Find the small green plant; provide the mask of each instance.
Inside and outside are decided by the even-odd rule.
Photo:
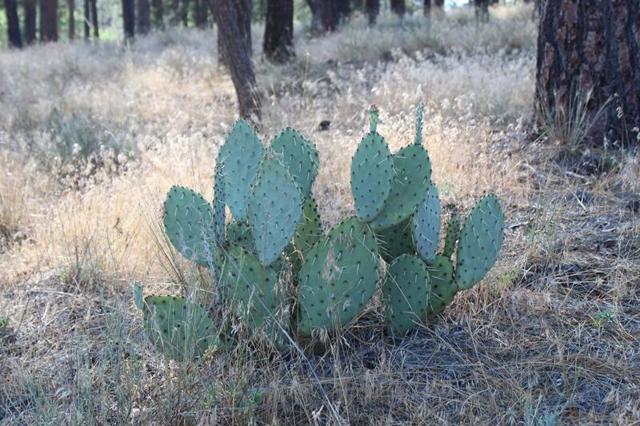
[[[393,334],[402,334],[443,310],[460,290],[468,289],[481,280],[496,261],[503,239],[504,216],[495,195],[484,196],[473,208],[462,226],[455,215],[449,219],[444,246],[440,252],[441,207],[437,188],[431,181],[431,163],[422,142],[422,105],[417,112],[415,141],[393,154],[377,130],[378,112],[374,107],[370,112],[370,129],[361,141],[352,159],[351,185],[356,213],[324,233],[311,189],[319,168],[318,154],[314,145],[293,129],[286,129],[265,148],[251,127],[241,119],[235,124],[218,156],[213,204],[188,188],[172,187],[164,204],[163,222],[169,240],[184,257],[211,271],[214,287],[213,305],[225,307],[215,318],[230,318],[261,340],[280,348],[298,339],[311,337],[347,326],[364,310],[380,282],[381,262],[388,262],[382,288],[387,327]],[[184,298],[173,296],[143,296],[138,287],[135,293],[137,305],[143,310],[146,334],[161,352],[172,359],[183,360],[197,358],[210,346],[222,347],[232,343],[236,328],[225,321],[214,321],[207,309]]]
[[[0,316],[0,329],[5,328],[9,326],[10,321],[8,317]]]

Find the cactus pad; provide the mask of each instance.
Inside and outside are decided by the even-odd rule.
[[[390,262],[403,254],[414,254],[416,250],[412,237],[410,219],[407,219],[399,224],[376,232],[380,249],[380,253],[382,257],[386,262]]]
[[[289,172],[295,180],[303,195],[306,196],[310,193],[311,187],[317,175],[319,166],[319,156],[315,145],[308,141],[297,131],[288,127],[276,137],[272,142],[270,146],[271,152],[279,154],[281,160],[288,169]]]
[[[391,185],[391,191],[384,204],[384,208],[369,224],[376,230],[387,228],[401,222],[413,214],[418,206],[424,200],[430,181],[431,167],[427,151],[420,145],[411,145],[403,148],[393,156],[394,174]]]
[[[437,254],[439,242],[441,207],[437,187],[431,183],[424,200],[420,205],[412,218],[412,229],[413,239],[420,257],[426,262],[432,262]]]
[[[260,261],[264,265],[269,265],[278,258],[293,236],[302,215],[303,197],[298,186],[286,167],[280,160],[273,156],[267,156],[262,162],[253,188],[248,207],[248,221],[251,226],[256,252]]]
[[[463,226],[458,244],[455,279],[459,289],[468,289],[481,280],[494,264],[496,260],[503,241],[504,233],[504,215],[496,195],[487,195],[478,201],[469,214]]]
[[[214,215],[211,206],[203,197],[191,190],[183,187],[173,186],[168,193],[164,205],[163,221],[166,234],[173,245],[184,257],[201,265],[207,266],[214,264],[217,252],[214,225]]]
[[[263,156],[264,149],[253,128],[245,120],[238,120],[229,134],[219,153],[216,175],[222,177],[223,184],[221,188],[225,197],[225,202],[229,207],[236,220],[245,220],[247,213],[247,209],[251,188]]]
[[[427,266],[431,280],[431,290],[427,312],[428,316],[437,314],[443,311],[446,306],[452,301],[458,289],[453,277],[453,267],[449,257],[437,256],[432,264]]]
[[[306,336],[316,329],[332,329],[348,323],[361,312],[373,294],[378,280],[378,262],[376,242],[373,233],[367,226],[356,219],[351,218],[334,227],[325,238],[318,242],[308,253],[299,275],[300,280],[298,297],[300,306],[299,331]]]
[[[392,179],[392,157],[388,147],[383,137],[376,133],[369,133],[361,141],[352,159],[351,168],[351,187],[357,215],[361,220],[369,221],[376,217],[383,209],[385,201],[390,194]]]
[[[457,242],[459,237],[460,231],[460,222],[458,216],[454,213],[450,218],[448,223],[444,246],[442,254],[446,257],[451,258],[455,250]]]
[[[405,334],[408,330],[414,327],[416,323],[420,323],[426,315],[430,290],[430,280],[426,265],[418,257],[405,254],[399,257],[389,266],[383,287],[383,298],[385,302],[385,317],[392,332],[401,335]]]
[[[229,246],[239,246],[250,252],[253,252],[254,248],[253,238],[252,237],[251,228],[248,223],[243,221],[239,222],[237,221],[233,221],[227,225],[226,231],[227,237],[227,242]]]
[[[144,326],[146,334],[152,343],[166,356],[177,361],[189,361],[199,357],[209,348],[219,344],[218,333],[207,311],[199,305],[188,301],[181,297],[169,296],[147,296],[144,300]]]
[[[317,205],[313,197],[307,197],[303,207],[303,212],[302,217],[294,236],[294,243],[296,250],[306,253],[323,237],[321,219],[317,210]]]

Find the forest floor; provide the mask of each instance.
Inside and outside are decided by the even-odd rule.
[[[184,262],[167,262],[160,215],[163,198],[172,184],[186,185],[211,198],[216,153],[235,118],[235,95],[227,73],[217,67],[215,34],[207,31],[167,32],[140,39],[128,50],[114,44],[40,45],[20,52],[0,52],[0,422],[6,424],[517,424],[640,424],[640,158],[632,150],[590,149],[581,145],[575,126],[556,124],[531,132],[535,66],[535,27],[529,8],[496,7],[489,24],[475,25],[470,12],[457,12],[427,24],[410,17],[401,25],[390,18],[369,29],[360,17],[336,34],[312,39],[301,31],[296,34],[297,59],[287,66],[268,65],[259,56],[260,27],[254,35],[257,78],[265,98],[261,134],[266,141],[287,125],[299,129],[316,144],[322,161],[314,191],[325,228],[353,213],[349,182],[350,158],[367,127],[367,108],[374,103],[381,111],[379,130],[394,150],[413,141],[415,106],[426,102],[425,141],[444,203],[466,211],[483,192],[496,192],[507,214],[505,242],[497,264],[481,284],[460,295],[443,314],[402,340],[385,336],[379,300],[375,300],[353,327],[334,340],[324,355],[266,352],[246,345],[228,353],[210,353],[202,363],[184,366],[169,362],[155,352],[143,335],[141,315],[132,302],[132,285],[142,283],[146,291],[179,293],[172,267],[195,279],[200,272]],[[327,131],[318,129],[322,120],[331,121]]]

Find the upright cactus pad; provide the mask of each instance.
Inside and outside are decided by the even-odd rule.
[[[213,265],[216,258],[217,248],[214,225],[214,215],[211,205],[201,196],[188,188],[173,186],[168,193],[164,205],[163,221],[166,234],[173,245],[185,258],[205,266]]]
[[[386,262],[390,262],[403,254],[414,254],[416,250],[412,237],[412,232],[410,219],[407,219],[399,224],[376,232],[379,246],[379,250],[382,257]]]
[[[385,303],[385,317],[392,332],[396,334],[403,335],[416,324],[421,322],[426,315],[430,290],[430,278],[425,264],[418,257],[409,255],[402,255],[389,266],[383,287],[383,299]]]
[[[248,220],[251,227],[256,251],[258,258],[263,265],[268,265],[278,259],[286,246],[292,238],[302,215],[303,199],[301,191],[285,165],[276,157],[267,155],[261,163],[252,192],[248,208]]]
[[[317,175],[319,166],[319,156],[315,145],[306,140],[299,132],[291,128],[287,128],[276,137],[272,142],[270,146],[271,153],[279,154],[283,163],[286,166],[298,185],[303,195],[306,196],[310,193],[311,187]]]
[[[421,146],[423,142],[423,135],[422,137],[423,129],[424,104],[421,102],[418,106],[416,110],[416,133],[415,137],[414,144]]]
[[[457,242],[459,238],[460,232],[460,223],[458,215],[454,213],[450,218],[447,226],[447,230],[445,240],[444,248],[442,254],[446,257],[451,258],[455,250]]]
[[[373,294],[378,280],[378,258],[375,237],[369,228],[355,218],[351,218],[334,227],[325,238],[316,244],[308,253],[299,275],[300,280],[298,298],[300,307],[299,330],[303,335],[310,335],[313,329],[334,329],[339,326],[347,325],[352,319],[360,313]]]
[[[452,301],[458,289],[453,276],[453,267],[451,261],[448,257],[441,256],[437,256],[432,264],[427,266],[431,280],[431,290],[427,312],[427,316],[435,315],[443,311],[446,306]]]
[[[199,357],[209,348],[219,344],[218,334],[212,320],[205,309],[199,305],[188,301],[181,297],[169,296],[147,296],[144,300],[143,312],[145,332],[152,343],[166,356],[177,361],[189,361]]]
[[[437,187],[431,183],[424,200],[420,205],[412,218],[412,231],[413,237],[418,253],[423,260],[428,263],[433,261],[438,250],[439,242],[441,207]]]
[[[321,219],[317,210],[317,206],[314,197],[307,197],[303,207],[302,217],[294,236],[294,243],[296,250],[305,253],[309,251],[323,237]]]
[[[392,175],[392,157],[387,144],[382,136],[372,132],[365,136],[360,143],[352,159],[351,168],[351,188],[357,215],[362,221],[369,221],[376,217],[382,209],[391,189]]]
[[[254,246],[252,234],[250,225],[246,222],[233,221],[227,225],[226,229],[227,239],[227,246],[239,246],[250,252],[254,251]]]
[[[498,200],[495,195],[487,195],[478,201],[466,219],[460,235],[456,260],[456,268],[455,277],[458,287],[462,289],[468,289],[481,280],[495,263],[504,238],[504,214]]]
[[[394,175],[392,180],[391,191],[385,202],[382,211],[369,224],[376,230],[387,228],[403,221],[413,214],[418,206],[425,198],[429,185],[431,173],[431,167],[427,152],[422,146],[414,144],[403,148],[393,156]]]
[[[254,130],[245,120],[238,120],[229,134],[225,143],[221,148],[218,158],[216,177],[221,176],[223,183],[221,188],[225,197],[225,202],[229,207],[236,220],[245,220],[247,213],[247,207],[252,186],[263,157],[264,148]]]
[[[226,215],[226,205],[223,186],[224,186],[224,181],[222,167],[216,166],[214,188],[214,199],[213,203],[215,222],[215,229],[216,241],[220,247],[224,244],[226,237],[225,233]],[[217,164],[221,164],[220,156],[220,152],[219,154]]]

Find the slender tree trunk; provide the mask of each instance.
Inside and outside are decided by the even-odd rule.
[[[40,0],[40,39],[45,42],[58,40],[58,0]]]
[[[189,0],[181,0],[180,3],[180,20],[184,28],[188,27],[189,23]]]
[[[368,18],[369,25],[375,25],[378,16],[380,11],[380,0],[365,0],[365,6]]]
[[[337,28],[338,19],[337,12],[337,5],[336,0],[322,0],[320,6],[320,15],[323,31],[335,31]]]
[[[67,0],[68,10],[69,11],[68,18],[68,36],[69,40],[74,40],[75,38],[75,0]]]
[[[286,62],[290,57],[294,55],[293,42],[293,17],[294,7],[293,0],[267,0],[265,31],[264,38],[263,49],[266,56],[270,61],[279,63]]]
[[[154,27],[159,29],[164,30],[165,26],[164,21],[164,9],[163,0],[152,0],[153,17],[153,21]]]
[[[311,27],[312,31],[316,32],[320,32],[322,30],[321,7],[321,2],[325,0],[306,0],[308,6],[311,12]]]
[[[539,25],[537,67],[536,109],[539,121],[566,119],[574,120],[576,99],[588,100],[584,109],[591,124],[586,141],[597,144],[612,143],[625,144],[640,141],[639,131],[640,123],[640,3],[636,0],[584,0],[577,2],[570,0],[557,0],[544,3]]]
[[[134,0],[122,0],[122,13],[123,25],[125,40],[132,40],[135,35],[135,5]]]
[[[36,0],[24,0],[24,40],[26,44],[32,44],[36,39],[36,20],[37,16],[36,7]]]
[[[137,30],[139,34],[145,35],[149,33],[151,25],[150,22],[150,4],[149,0],[137,0],[137,16],[136,14],[137,22]]]
[[[211,0],[212,9],[218,28],[218,34],[225,51],[227,53],[225,59],[228,66],[238,99],[240,117],[252,120],[260,120],[260,99],[256,87],[256,81],[250,54],[247,43],[247,36],[242,32],[247,30],[239,23],[246,22],[247,18],[237,16],[247,9],[232,0]]]
[[[478,22],[489,22],[489,0],[474,0],[475,6],[475,15]]]
[[[338,23],[342,23],[348,20],[352,12],[350,0],[337,0],[337,7]]]
[[[84,38],[85,40],[89,40],[91,35],[90,30],[91,15],[90,10],[90,4],[89,0],[84,0],[83,3],[83,14],[84,18],[83,20]]]
[[[406,7],[405,0],[391,0],[390,3],[390,7],[392,11],[392,12],[401,17],[405,15],[406,11]]]
[[[91,14],[93,30],[95,40],[99,40],[99,21],[97,5],[97,0],[88,0],[90,1],[91,9]]]
[[[206,28],[208,19],[208,11],[207,6],[204,0],[194,0],[194,22],[197,28],[202,29]]]
[[[7,27],[8,38],[10,46],[17,48],[21,48],[23,46],[19,20],[16,0],[4,0],[5,12],[6,13]]]
[[[432,17],[431,16],[432,0],[424,0],[423,7],[423,15],[428,18]]]

